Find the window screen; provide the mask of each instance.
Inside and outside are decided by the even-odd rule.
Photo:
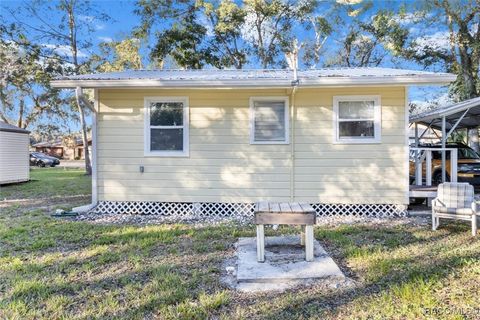
[[[185,103],[181,101],[170,101],[151,101],[148,103],[149,113],[149,143],[148,147],[150,152],[159,152],[163,151],[168,152],[185,152],[185,141],[184,137],[185,133]]]
[[[357,101],[350,100],[346,101],[338,101],[337,122],[337,138],[339,141],[346,140],[351,140],[374,139],[376,134],[376,113],[378,110],[374,100],[359,100]]]
[[[286,122],[287,110],[285,101],[254,101],[253,106],[253,133],[255,142],[285,142],[287,133]]]

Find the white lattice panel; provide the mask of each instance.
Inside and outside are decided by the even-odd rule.
[[[200,202],[192,203],[170,202],[122,202],[102,201],[91,211],[94,213],[136,214],[157,215],[185,217],[231,217],[240,216],[249,217],[253,216],[254,204],[250,203],[220,203]],[[386,204],[327,204],[317,203],[312,205],[319,217],[324,216],[346,215],[376,217],[397,216],[405,216],[406,212],[406,207],[402,205]]]
[[[380,217],[395,216],[405,216],[407,208],[403,205],[387,204],[330,204],[318,203],[316,204],[312,204],[312,206],[316,211],[318,216],[338,216],[342,215],[357,216]]]

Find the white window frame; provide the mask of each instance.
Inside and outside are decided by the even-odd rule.
[[[261,144],[266,145],[285,144],[289,144],[290,131],[289,122],[290,115],[289,112],[289,98],[286,96],[257,96],[253,97],[250,97],[250,108],[249,112],[250,132],[250,144]],[[283,141],[255,141],[255,128],[254,124],[255,114],[254,101],[283,101],[285,109],[285,136]]]
[[[189,97],[171,96],[156,96],[154,97],[144,97],[144,156],[174,157],[189,157]],[[150,126],[150,104],[155,102],[165,103],[172,102],[179,102],[183,103],[183,124],[180,126]],[[151,150],[151,129],[183,129],[183,151],[154,150]]]
[[[333,96],[333,117],[334,139],[334,144],[370,144],[381,143],[381,97],[378,95],[348,95],[344,96]],[[351,138],[339,138],[339,123],[342,122],[339,118],[339,102],[343,102],[346,101],[374,101],[374,138],[367,137]],[[349,119],[352,121],[370,121],[373,119]]]

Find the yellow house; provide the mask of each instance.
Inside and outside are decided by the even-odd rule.
[[[381,68],[299,70],[296,76],[292,70],[176,70],[132,71],[64,77],[53,81],[53,86],[59,88],[89,88],[95,91],[95,112],[93,128],[93,204],[97,211],[172,214],[250,214],[254,202],[264,200],[287,202],[295,201],[311,203],[319,214],[339,214],[344,213],[386,215],[403,214],[409,199],[408,146],[408,85],[447,84],[456,78],[452,74]]]

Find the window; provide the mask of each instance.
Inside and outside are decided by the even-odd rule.
[[[188,156],[189,119],[188,98],[178,97],[154,97],[150,98],[145,98],[145,155],[172,156]]]
[[[334,97],[334,118],[335,142],[340,143],[377,143],[381,142],[381,109],[379,96],[343,96],[341,97]]]
[[[288,97],[252,97],[250,100],[250,140],[251,144],[288,144],[289,128],[289,118]]]

